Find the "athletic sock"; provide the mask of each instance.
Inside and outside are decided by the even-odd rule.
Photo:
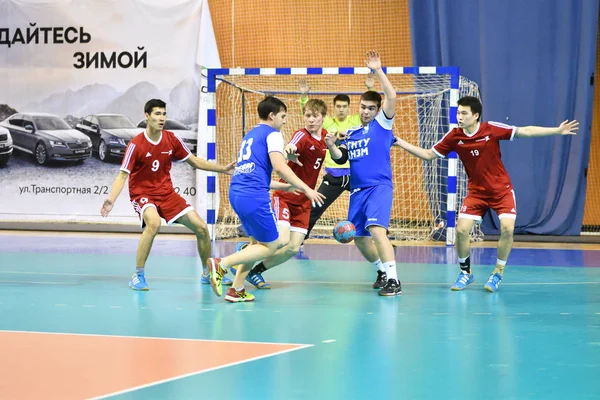
[[[470,255],[465,258],[460,258],[459,256],[459,264],[462,271],[462,272],[467,274],[471,274],[470,259]]]
[[[381,260],[382,259],[379,259],[371,264],[379,271],[385,272],[386,271]]]
[[[260,274],[266,271],[267,269],[264,264],[263,262],[260,262],[251,269],[250,273],[255,274]]]
[[[387,277],[388,281],[390,279],[398,280],[397,276],[396,263],[395,261],[391,261],[389,262],[383,263]]]

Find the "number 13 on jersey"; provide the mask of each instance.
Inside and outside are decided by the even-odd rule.
[[[242,141],[240,148],[240,152],[239,152],[237,161],[238,163],[244,160],[248,160],[251,156],[252,152],[251,150],[251,146],[253,142],[253,138],[250,138],[250,139]]]

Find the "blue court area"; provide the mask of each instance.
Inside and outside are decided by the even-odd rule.
[[[399,246],[396,250],[403,295],[391,298],[379,297],[371,287],[376,272],[360,256],[353,245],[306,244],[303,259],[295,259],[263,275],[274,289],[254,292],[256,303],[230,304],[214,295],[209,285],[199,284],[200,270],[194,243],[189,237],[158,237],[146,268],[150,292],[130,291],[127,283],[134,268],[137,235],[13,234],[6,232],[0,235],[0,331],[24,331],[297,344],[306,346],[280,354],[229,364],[138,388],[134,387],[114,395],[104,393],[96,398],[143,399],[367,399],[589,399],[600,397],[600,250],[514,248],[499,293],[488,293],[482,289],[496,260],[496,248],[474,248],[471,253],[476,282],[460,293],[448,290],[458,273],[453,248],[424,246]],[[129,354],[131,373],[148,362],[142,352]],[[236,242],[221,242],[214,249],[217,256],[232,252]],[[0,358],[6,369],[13,361]]]

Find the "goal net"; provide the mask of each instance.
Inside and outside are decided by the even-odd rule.
[[[310,87],[309,97],[319,98],[327,102],[329,115],[333,115],[333,98],[340,93],[349,94],[351,113],[358,113],[359,96],[366,90],[364,81],[369,71],[365,68],[300,68],[296,69],[230,69],[208,70],[208,93],[202,94],[209,97],[207,131],[216,144],[215,159],[221,165],[236,159],[243,136],[258,123],[257,104],[266,95],[275,95],[286,103],[288,109],[287,123],[282,130],[286,144],[293,132],[304,126],[300,102],[299,81],[304,78]],[[446,240],[448,244],[453,244],[455,219],[467,189],[467,179],[460,161],[456,158],[438,159],[432,162],[425,162],[397,148],[392,148],[391,153],[394,187],[394,197],[389,228],[390,237],[399,240]],[[385,70],[397,93],[396,115],[393,129],[395,135],[424,148],[429,148],[454,126],[457,98],[467,95],[479,97],[479,91],[476,83],[459,76],[456,68],[389,68]],[[220,239],[240,236],[240,222],[228,201],[229,176],[221,174],[217,178],[216,221],[213,238]],[[311,232],[311,237],[332,237],[332,229],[337,222],[347,219],[348,203],[348,192],[344,192],[327,210]],[[481,240],[483,235],[477,224],[472,233],[473,240]],[[382,91],[376,81],[375,90]]]

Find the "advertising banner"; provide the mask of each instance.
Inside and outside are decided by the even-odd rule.
[[[194,154],[206,158],[206,142],[198,132],[199,95],[201,86],[201,66],[220,67],[219,59],[206,0],[153,1],[145,0],[27,1],[0,0],[0,221],[30,221],[138,224],[138,218],[129,202],[129,193],[124,189],[108,219],[100,217],[100,208],[119,170],[126,146],[133,137],[145,129],[144,104],[153,97],[167,102],[167,120],[165,128],[179,136]],[[184,163],[174,163],[171,174],[175,189],[206,219],[206,191],[204,175],[197,177],[196,170]]]

